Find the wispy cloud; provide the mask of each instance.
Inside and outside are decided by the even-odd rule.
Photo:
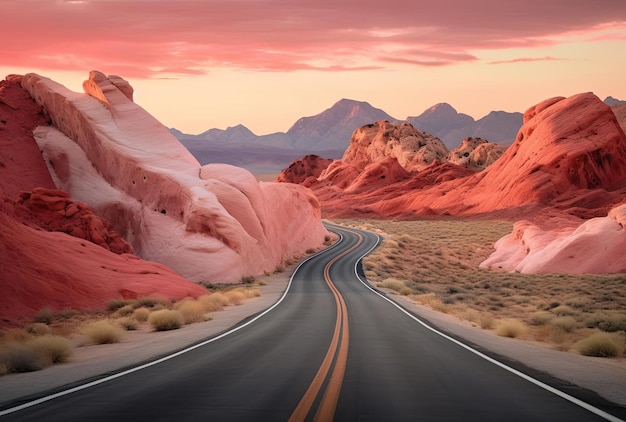
[[[4,33],[15,35],[4,44],[0,65],[54,69],[102,68],[131,77],[162,77],[203,74],[213,67],[228,67],[272,71],[314,70],[337,71],[355,71],[388,67],[392,63],[416,66],[443,66],[477,60],[476,51],[491,49],[532,48],[563,42],[563,37],[573,33],[602,37],[620,37],[620,32],[612,29],[626,26],[626,2],[619,0],[572,1],[568,0],[505,2],[498,0],[457,1],[355,0],[284,1],[276,0],[83,0],[79,1],[43,0],[12,0],[3,2],[0,23]]]
[[[552,56],[547,56],[541,57],[536,58],[530,57],[516,58],[507,60],[503,60],[488,62],[488,64],[501,64],[522,63],[529,62],[552,61],[558,61],[567,60],[567,59],[551,57]]]

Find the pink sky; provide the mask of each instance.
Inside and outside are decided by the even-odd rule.
[[[547,97],[593,91],[602,99],[609,95],[626,100],[626,0],[474,0],[399,1],[341,0],[294,1],[274,0],[18,0],[1,2],[0,23],[4,35],[0,67],[2,74],[37,72],[78,91],[90,69],[123,76],[136,88],[135,100],[165,124],[190,133],[242,123],[258,134],[287,130],[298,117],[317,114],[343,97],[366,101],[400,119],[419,114],[437,102],[448,102],[460,111],[479,119],[491,110],[522,111]]]

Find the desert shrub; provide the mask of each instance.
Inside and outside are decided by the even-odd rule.
[[[430,305],[433,310],[444,313],[449,313],[451,310],[450,306],[437,299],[430,301]]]
[[[178,308],[178,310],[182,316],[185,324],[188,324],[196,322],[201,322],[205,320],[205,310],[204,306],[201,302],[193,300],[187,300],[182,302]]]
[[[132,317],[123,317],[125,318],[120,318],[116,320],[115,321],[116,324],[126,331],[138,330],[139,325],[138,321]]]
[[[119,327],[110,323],[109,321],[102,320],[100,321],[92,322],[83,327],[82,332],[89,340],[96,344],[103,344],[116,343],[120,341],[124,331]]]
[[[46,335],[48,336],[41,336],[29,341],[26,345],[35,351],[39,358],[41,363],[46,366],[51,364],[65,362],[70,356],[72,351],[72,347],[69,340],[63,337]]]
[[[132,315],[134,319],[138,321],[139,322],[143,322],[147,321],[151,311],[147,308],[143,307],[141,307],[134,310]]]
[[[260,289],[256,288],[246,288],[241,290],[243,291],[243,292],[246,297],[247,298],[260,297],[262,293]]]
[[[36,336],[38,336],[47,335],[51,333],[51,329],[50,328],[47,324],[41,323],[34,323],[27,327],[26,331],[30,334]]]
[[[495,325],[495,321],[493,317],[489,315],[484,314],[479,317],[478,323],[481,329],[492,329]]]
[[[555,318],[555,316],[553,313],[546,311],[538,311],[530,315],[529,322],[533,325],[538,326],[542,326],[548,324],[551,320]]]
[[[560,305],[551,309],[551,312],[559,316],[574,316],[579,314],[580,312],[577,310],[567,305]]]
[[[134,312],[135,308],[133,305],[129,304],[124,306],[123,306],[116,311],[116,314],[120,316],[128,316],[132,314]]]
[[[121,308],[122,308],[128,305],[132,305],[134,301],[126,299],[118,298],[116,299],[112,299],[108,301],[107,302],[107,309],[110,311],[114,312]]]
[[[206,312],[213,312],[222,310],[225,305],[226,307],[229,303],[229,298],[220,292],[214,292],[214,293],[206,295],[201,296],[198,300],[202,303],[204,307]]]
[[[399,247],[399,245],[397,241],[392,239],[386,239],[383,243],[383,247],[391,249],[398,249]]]
[[[505,319],[500,321],[496,329],[496,334],[500,336],[512,338],[516,338],[526,333],[527,327],[521,322],[517,320],[513,319]]]
[[[589,328],[598,328],[606,332],[626,331],[626,314],[620,313],[611,313],[604,311],[598,311],[587,316],[584,321],[584,325]]]
[[[75,309],[69,308],[65,308],[59,312],[58,311],[57,316],[64,319],[69,319],[81,313],[80,312],[80,311]]]
[[[164,305],[164,301],[160,299],[152,297],[144,297],[138,299],[135,304],[136,309],[137,308],[142,307],[150,308],[154,308],[160,305],[162,306]]]
[[[575,318],[571,316],[559,316],[561,317],[556,317],[549,322],[552,326],[556,328],[565,332],[571,332],[577,327],[577,322]]]
[[[231,290],[224,293],[229,300],[230,305],[240,305],[244,301],[246,297],[244,293],[238,290]]]
[[[583,355],[601,357],[612,357],[621,356],[624,352],[624,341],[621,335],[599,332],[597,332],[581,340],[574,344],[574,349]]]
[[[243,278],[242,276],[241,282],[244,284],[251,284],[255,281],[255,277],[253,276],[244,276]]]
[[[153,311],[150,315],[148,319],[148,323],[157,331],[164,331],[176,329],[180,328],[184,323],[184,319],[181,313],[177,310],[161,309],[162,310]]]
[[[393,278],[388,278],[377,284],[378,287],[387,288],[395,291],[398,292],[404,288],[405,284],[400,280]]]
[[[23,342],[28,340],[32,338],[31,334],[25,330],[21,329],[10,329],[5,332],[2,338],[4,342]]]
[[[575,297],[569,299],[565,301],[565,304],[573,308],[580,309],[585,307],[589,305],[591,301],[590,300],[589,298],[583,297]]]
[[[34,318],[34,322],[46,324],[50,324],[54,318],[54,313],[51,308],[47,307],[45,307],[40,309],[37,313]]]
[[[20,343],[12,342],[0,346],[0,366],[8,373],[37,371],[44,368],[36,351],[25,343]]]
[[[371,278],[375,278],[379,275],[374,271],[370,270],[366,270],[365,273],[366,278],[371,279]]]

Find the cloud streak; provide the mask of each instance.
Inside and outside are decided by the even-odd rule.
[[[421,66],[442,66],[477,61],[476,51],[539,47],[565,41],[569,34],[588,34],[590,39],[623,39],[623,30],[626,26],[626,3],[622,0],[598,0],[591,2],[580,0],[530,0],[514,3],[497,0],[462,1],[440,0],[436,2],[396,0],[291,1],[287,4],[279,0],[84,0],[80,1],[44,0],[4,1],[0,22],[4,32],[15,36],[4,44],[0,65],[66,70],[100,68],[132,77],[155,77],[204,74],[214,66],[267,71],[323,70],[332,72],[380,69],[392,65]],[[506,63],[545,59],[518,59]]]
[[[534,58],[528,57],[518,58],[507,60],[502,60],[489,62],[488,64],[501,64],[524,63],[530,62],[549,61],[561,61],[566,59],[557,58],[549,56],[544,56],[546,57]]]

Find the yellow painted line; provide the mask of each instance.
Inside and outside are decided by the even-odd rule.
[[[336,408],[347,363],[349,334],[346,304],[337,288],[332,282],[329,272],[330,268],[335,262],[355,249],[362,243],[363,237],[357,233],[359,239],[357,243],[331,260],[325,267],[324,272],[325,281],[331,290],[335,298],[337,309],[337,317],[332,339],[324,359],[313,380],[289,419],[290,422],[304,421],[311,410],[314,402],[318,395],[324,381],[327,377],[330,367],[339,347],[339,353],[327,387],[314,419],[318,421],[332,420]]]

